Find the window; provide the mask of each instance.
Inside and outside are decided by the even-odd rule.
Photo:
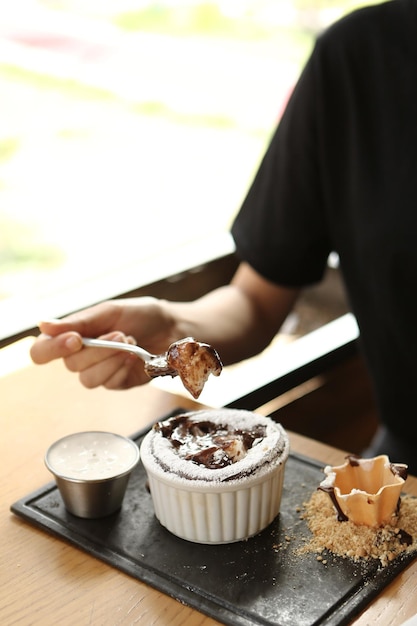
[[[35,325],[40,317],[53,317],[131,289],[159,273],[170,274],[177,267],[198,262],[203,250],[226,238],[230,223],[241,202],[318,29],[359,4],[346,0],[224,0],[201,2],[190,0],[15,0],[0,9],[0,77],[2,124],[0,131],[0,295],[1,338]]]

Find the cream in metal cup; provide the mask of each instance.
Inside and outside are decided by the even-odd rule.
[[[107,516],[115,512],[121,507],[131,473],[139,460],[139,448],[131,439],[112,433],[100,431],[86,431],[68,435],[58,440],[50,446],[45,455],[45,465],[54,476],[56,483],[67,510],[71,513],[82,518],[99,518]]]

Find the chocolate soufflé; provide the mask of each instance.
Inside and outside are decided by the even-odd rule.
[[[174,534],[190,541],[201,543],[228,543],[246,539],[258,533],[271,523],[279,513],[286,460],[289,453],[289,439],[282,426],[271,419],[249,411],[233,409],[210,409],[181,414],[156,424],[143,440],[141,447],[141,459],[147,473],[156,516],[162,525]]]

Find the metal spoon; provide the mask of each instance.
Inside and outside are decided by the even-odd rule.
[[[178,372],[169,365],[167,359],[167,353],[158,355],[154,355],[143,348],[132,344],[114,341],[89,338],[82,337],[83,344],[88,347],[96,347],[126,351],[134,354],[145,362],[145,370],[150,377],[166,376],[169,375],[173,377],[177,376]]]
[[[146,363],[153,359],[162,357],[165,355],[153,355],[143,348],[133,344],[114,341],[89,338],[82,337],[82,341],[85,346],[94,347],[98,347],[110,349],[123,350],[128,352],[133,353],[143,360]]]

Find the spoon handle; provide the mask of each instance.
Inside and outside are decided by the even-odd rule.
[[[144,349],[138,346],[127,343],[106,340],[87,338],[82,337],[82,341],[85,346],[94,347],[98,347],[110,349],[123,350],[128,352],[133,353],[146,362],[150,361],[154,356],[150,353]]]

